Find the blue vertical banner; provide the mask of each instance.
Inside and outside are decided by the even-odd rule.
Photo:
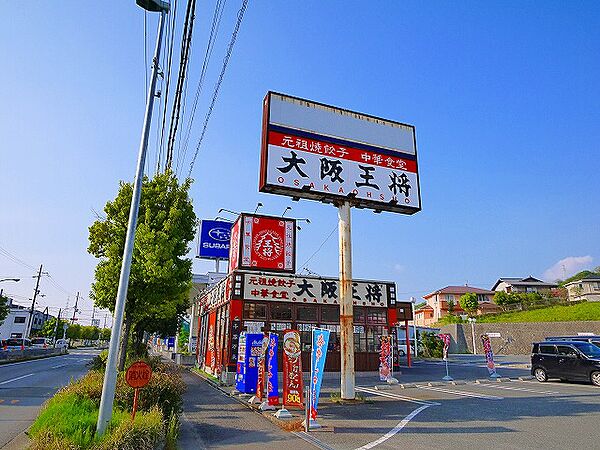
[[[312,331],[312,343],[311,366],[310,391],[310,420],[316,420],[317,414],[318,403],[323,376],[330,332],[329,330],[314,328]]]
[[[267,385],[267,390],[268,404],[275,406],[279,405],[278,375],[278,361],[277,357],[278,349],[278,335],[275,333],[269,333],[269,341],[267,353],[267,372],[268,376]]]
[[[263,334],[253,333],[244,333],[241,339],[242,346],[238,349],[238,364],[236,376],[236,388],[239,392],[247,394],[252,394],[256,393],[256,389],[258,376],[258,361],[260,357],[262,349]]]

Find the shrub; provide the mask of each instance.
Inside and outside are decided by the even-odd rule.
[[[424,356],[434,358],[441,358],[443,355],[443,342],[435,333],[429,332],[424,332],[421,336],[421,340],[422,348]]]
[[[136,414],[135,421],[128,420],[124,420],[117,426],[110,431],[98,444],[93,447],[94,450],[152,450],[158,447],[161,442],[164,442],[164,429],[161,412],[158,408],[154,408],[146,413]]]
[[[108,350],[103,350],[99,355],[95,356],[89,364],[90,369],[93,370],[104,371],[106,367],[106,363],[108,358]]]
[[[179,414],[182,409],[182,397],[186,387],[178,368],[172,365],[160,363],[160,366],[156,364],[149,384],[140,390],[138,407],[138,411],[149,411],[156,407],[160,409],[166,421],[174,414]],[[62,392],[72,393],[91,400],[98,406],[100,402],[104,373],[96,370],[91,370],[85,376],[64,388]],[[130,411],[133,407],[134,389],[128,386],[124,378],[124,373],[118,373],[115,401],[115,407]],[[156,369],[164,370],[158,372]]]

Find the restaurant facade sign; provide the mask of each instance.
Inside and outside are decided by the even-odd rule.
[[[235,273],[234,280],[233,298],[238,297],[247,301],[274,301],[300,303],[330,304],[335,305],[339,304],[339,280],[335,278],[280,274],[265,274]],[[394,306],[396,301],[395,284],[375,281],[361,280],[355,280],[352,284],[352,293],[354,305],[359,306],[386,307]]]

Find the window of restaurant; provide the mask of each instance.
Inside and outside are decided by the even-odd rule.
[[[269,319],[275,321],[291,321],[293,317],[292,310],[292,305],[287,303],[282,303],[280,304],[271,304],[269,310],[270,310]]]
[[[297,305],[296,313],[297,315],[297,320],[300,322],[318,322],[318,307],[315,305]]]
[[[310,352],[312,347],[312,329],[318,325],[315,323],[312,324],[302,323],[297,324],[297,328],[300,334],[301,346],[302,351],[306,352]]]
[[[338,323],[339,325],[340,319],[340,315],[339,306],[321,306],[321,322],[330,323]]]
[[[366,336],[365,332],[366,314],[366,308],[360,307],[353,307],[354,323],[354,352],[367,352]]]
[[[267,305],[262,303],[256,303],[244,302],[243,317],[244,319],[265,320],[267,319]]]

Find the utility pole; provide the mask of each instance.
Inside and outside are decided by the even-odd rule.
[[[58,316],[55,323],[55,326],[53,334],[53,338],[54,342],[56,342],[57,336],[58,327],[60,322],[61,313],[62,309],[60,307],[59,309]]]
[[[35,276],[37,279],[32,301],[32,304],[29,317],[29,321],[27,329],[26,337],[29,339],[32,327],[33,314],[35,306],[36,299],[39,292],[39,285],[42,272],[43,265],[40,265],[39,271],[37,276]]]
[[[352,279],[352,260],[351,237],[351,209],[349,201],[345,201],[338,206],[339,248],[339,273],[340,295],[340,317],[341,377],[340,391],[342,399],[355,399],[354,341]]]
[[[156,81],[159,69],[160,54],[165,20],[170,8],[169,3],[161,0],[136,0],[137,4],[147,11],[160,12],[159,27],[152,67],[152,74],[146,102],[146,109],[140,144],[127,230],[114,313],[114,317],[102,391],[96,432],[97,436],[102,436],[111,420],[117,380],[117,367],[118,353],[128,287],[139,207],[148,142],[156,87]]]
[[[75,321],[76,317],[75,318],[76,312],[78,312],[77,308],[78,304],[79,292],[77,292],[76,301],[74,307],[73,315],[71,321],[71,325],[73,325]]]
[[[106,327],[106,324],[107,316],[105,313],[104,320],[104,324],[103,329],[107,328]]]

